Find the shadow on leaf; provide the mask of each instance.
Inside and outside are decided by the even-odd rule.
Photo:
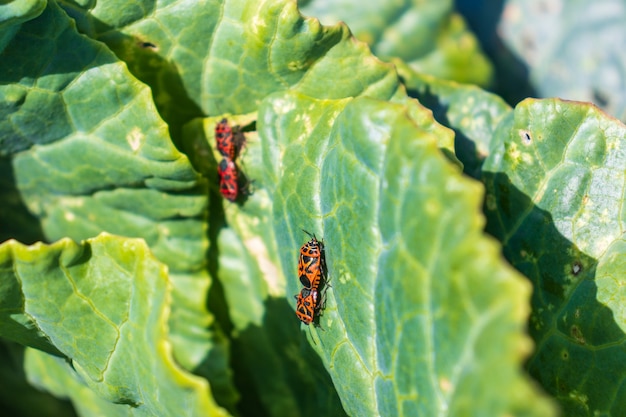
[[[151,88],[154,102],[160,115],[168,125],[171,137],[177,148],[182,151],[181,129],[184,124],[195,118],[206,116],[199,107],[189,96],[183,82],[176,65],[164,58],[159,52],[163,46],[150,39],[130,36],[89,14],[85,15],[84,10],[64,7],[65,11],[76,20],[78,30],[85,32],[91,37],[105,43],[120,59],[126,63],[130,72],[138,79]],[[93,31],[95,27],[102,36],[94,36]],[[164,101],[162,97],[168,97]]]
[[[415,98],[424,106],[431,110],[436,121],[440,124],[454,131],[455,135],[454,143],[455,155],[463,164],[463,172],[467,175],[476,179],[480,179],[481,169],[486,156],[479,154],[475,141],[465,135],[465,133],[451,122],[448,117],[448,105],[442,101],[439,95],[432,92],[430,86],[424,85],[422,89],[407,89],[407,94],[411,97]]]
[[[622,383],[626,370],[626,341],[624,333],[616,323],[613,311],[597,300],[596,266],[598,262],[578,249],[574,244],[560,233],[550,213],[535,206],[529,197],[516,188],[505,174],[484,172],[483,179],[487,189],[485,204],[487,223],[486,231],[502,242],[504,255],[509,262],[530,280],[534,288],[531,301],[532,310],[528,324],[529,332],[535,341],[535,351],[526,364],[528,371],[547,391],[559,400],[564,416],[597,415],[620,415],[626,407],[625,387]]]
[[[345,415],[340,401],[331,379],[320,358],[307,341],[306,331],[296,317],[293,309],[284,298],[269,298],[265,302],[265,315],[261,326],[251,325],[236,335],[232,342],[232,365],[235,372],[235,382],[242,396],[239,408],[242,415],[268,416],[316,416],[325,415],[340,416]]]
[[[45,241],[44,234],[39,220],[29,212],[17,187],[15,177],[12,166],[11,158],[8,157],[4,158],[0,158],[0,201],[3,201],[0,205],[0,243],[12,238],[24,244],[32,244],[38,241]]]
[[[0,414],[7,416],[35,417],[49,417],[62,416],[71,417],[77,415],[69,400],[56,398],[50,393],[41,391],[30,384],[24,371],[24,355],[25,347],[18,344],[0,339],[0,380],[3,387],[10,388],[0,390]]]

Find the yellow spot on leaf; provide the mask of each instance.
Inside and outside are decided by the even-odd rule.
[[[424,208],[426,213],[433,217],[437,216],[442,212],[441,207],[439,200],[434,199],[430,199],[425,202],[425,204]]]
[[[521,153],[520,152],[516,143],[511,143],[509,149],[508,148],[508,153],[512,160],[517,161],[519,161]]]
[[[339,277],[339,281],[341,284],[345,284],[353,279],[350,273],[345,271],[344,271],[340,273]]]
[[[531,164],[533,163],[533,159],[531,155],[528,153],[522,153],[521,156],[522,161],[526,164]]]
[[[444,393],[448,394],[452,388],[452,385],[449,379],[447,378],[440,378],[439,381],[440,388]]]
[[[141,146],[145,138],[145,136],[142,132],[140,128],[134,127],[129,133],[126,137],[128,143],[132,150],[136,152]]]
[[[582,405],[584,406],[584,408],[588,410],[588,399],[587,395],[581,393],[575,390],[571,392],[570,391],[569,396],[570,398],[577,401]]]

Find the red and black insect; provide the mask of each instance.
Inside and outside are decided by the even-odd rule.
[[[218,172],[220,179],[220,191],[224,198],[232,202],[236,200],[239,194],[238,174],[238,170],[234,162],[228,158],[223,158],[218,166]]]
[[[318,240],[315,235],[303,230],[312,238],[301,247],[298,260],[298,274],[300,282],[304,287],[296,297],[296,315],[305,325],[313,324],[323,308],[327,273],[325,258],[325,250],[323,242]]]
[[[215,131],[216,146],[221,155],[233,161],[236,159],[241,148],[245,142],[245,135],[240,131],[239,126],[231,127],[225,117],[220,122],[216,124]]]
[[[294,296],[297,301],[296,308],[296,315],[306,326],[315,321],[315,316],[319,311],[322,303],[318,304],[318,291],[305,288],[304,287],[298,295]]]
[[[302,230],[312,238],[301,247],[298,262],[298,274],[300,282],[305,288],[317,290],[323,282],[326,274],[326,269],[324,253],[324,245],[322,241],[317,240],[316,236],[309,233],[309,232]]]

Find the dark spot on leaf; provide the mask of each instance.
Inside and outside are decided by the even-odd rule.
[[[154,44],[150,42],[144,41],[140,41],[139,44],[140,47],[144,49],[150,49],[155,51],[158,50],[158,47]]]
[[[585,345],[586,343],[585,338],[584,338],[580,329],[577,325],[572,325],[570,329],[570,335],[575,339],[578,344]]]
[[[520,130],[519,133],[521,140],[523,144],[528,146],[529,145],[532,143],[532,137],[529,131],[525,130]]]
[[[563,350],[561,353],[561,356],[563,360],[568,360],[569,358],[569,352],[567,350]]]

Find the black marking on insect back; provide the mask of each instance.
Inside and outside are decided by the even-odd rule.
[[[306,274],[301,274],[299,277],[300,281],[303,286],[307,288],[311,288],[311,283]]]
[[[226,171],[228,168],[228,161],[225,159],[223,159],[220,161],[219,168],[222,172],[226,172]]]

